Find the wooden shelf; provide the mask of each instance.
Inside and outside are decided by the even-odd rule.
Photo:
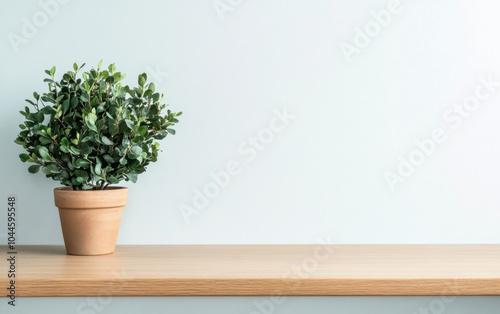
[[[66,255],[63,246],[17,246],[17,296],[91,296],[102,295],[125,296],[227,296],[277,295],[500,295],[500,245],[267,245],[201,245],[169,246],[118,246],[114,254],[88,257]],[[3,292],[8,286],[7,272],[8,266],[5,255],[0,262],[1,277],[0,282]]]

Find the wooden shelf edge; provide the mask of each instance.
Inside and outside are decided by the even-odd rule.
[[[17,291],[18,297],[64,297],[87,296],[428,296],[432,295],[461,296],[500,295],[500,279],[443,279],[289,279],[285,280],[271,279],[139,279],[116,280],[104,282],[93,280],[79,280],[76,286],[74,282],[66,280],[19,280]],[[2,280],[1,285],[5,286],[8,281]]]

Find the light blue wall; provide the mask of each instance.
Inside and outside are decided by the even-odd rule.
[[[0,140],[2,144],[0,189],[3,196],[13,193],[19,196],[19,242],[27,244],[63,244],[51,190],[58,185],[39,174],[31,176],[17,157],[23,150],[13,143],[22,117],[18,112],[33,92],[45,90],[44,70],[56,64],[58,74],[70,68],[74,61],[95,66],[101,58],[106,63],[115,62],[119,70],[128,73],[127,83],[135,83],[137,74],[147,72],[165,94],[172,109],[184,111],[176,136],[165,139],[161,156],[131,189],[119,237],[120,244],[255,243],[314,243],[318,236],[329,236],[341,243],[499,243],[500,237],[498,201],[500,108],[498,86],[485,86],[485,79],[500,80],[500,47],[497,34],[500,23],[496,15],[498,2],[478,4],[474,1],[402,1],[396,6],[393,1],[265,1],[261,0],[121,1],[28,0],[4,2],[0,15],[0,48],[2,107]],[[221,191],[214,191],[216,179],[234,161],[239,171]],[[179,209],[184,205],[200,212],[185,220]],[[249,136],[261,136],[257,148],[251,146]],[[4,225],[6,214],[0,214],[0,226]],[[422,165],[410,166],[408,160]]]

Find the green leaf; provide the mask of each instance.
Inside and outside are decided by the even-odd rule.
[[[39,165],[33,165],[28,168],[29,173],[32,173],[33,174],[38,172],[41,166]]]
[[[42,146],[43,147],[39,147],[38,151],[40,155],[41,158],[45,161],[51,161],[49,153],[47,148]]]
[[[111,164],[115,162],[115,160],[109,155],[107,154],[103,156],[103,157],[108,164]]]
[[[34,106],[36,106],[36,104],[32,101],[28,99],[26,99],[24,100]]]
[[[81,158],[78,159],[74,162],[76,163],[74,163],[77,168],[88,168],[90,166],[90,162],[88,160]]]
[[[106,109],[106,103],[102,103],[98,105],[97,108],[97,113],[101,113],[105,111]],[[95,98],[93,99],[97,99],[99,98]]]
[[[52,114],[56,112],[56,110],[49,106],[47,106],[43,108],[39,111],[46,115]]]
[[[114,77],[112,76],[110,76],[106,78],[105,82],[111,84],[115,83],[114,82]]]
[[[117,72],[113,74],[113,76],[116,82],[120,81],[125,75],[121,76],[123,75],[119,72]]]
[[[122,147],[127,148],[128,148],[130,144],[130,140],[126,137],[125,136],[122,140]]]
[[[160,140],[166,137],[168,133],[165,131],[160,131],[153,137],[156,139]]]
[[[36,122],[41,123],[44,121],[44,116],[43,112],[39,111],[35,116]]]
[[[78,169],[74,171],[74,174],[77,178],[77,181],[80,183],[87,181],[89,177],[88,173],[86,171]],[[84,181],[80,181],[78,178],[82,178],[83,180]]]
[[[74,63],[73,66],[73,68],[75,72],[78,71],[78,67],[77,63]]]
[[[45,145],[49,145],[51,142],[49,139],[42,137],[38,140],[40,140],[40,144]]]
[[[136,159],[140,157],[142,153],[142,148],[140,146],[134,145],[131,149],[129,153],[128,154],[130,159]]]
[[[89,190],[93,189],[93,186],[88,184],[83,184],[82,186],[82,190]]]
[[[60,145],[66,147],[70,146],[69,145],[69,142],[67,138],[65,137],[63,137],[60,142]]]
[[[130,129],[133,129],[134,127],[134,122],[130,120],[126,119],[125,122],[126,126]]]
[[[139,127],[138,131],[139,135],[140,135],[144,137],[146,134],[148,130],[148,128],[147,127],[143,125],[144,126]]]
[[[82,93],[80,96],[80,100],[83,102],[88,102],[89,100],[88,95],[86,93]]]
[[[97,120],[97,122],[95,124],[98,131],[102,130],[104,126],[105,122],[104,119],[99,119],[101,120]]]
[[[62,105],[62,111],[64,115],[68,110],[70,105],[70,101],[69,100],[65,100]]]
[[[41,168],[43,173],[47,175],[49,178],[52,174],[49,168],[45,167],[43,167]]]
[[[60,103],[60,101],[66,96],[64,95],[60,95],[55,99],[55,103],[58,103],[56,104]]]
[[[86,120],[87,120],[93,123],[94,125],[97,120],[97,115],[94,113],[92,112],[90,113],[86,116]]]
[[[85,136],[82,140],[81,142],[83,143],[87,142],[93,138],[90,136]]]
[[[142,91],[140,88],[136,87],[135,86],[134,90],[137,97],[141,97]],[[139,102],[140,104],[140,100],[139,98]]]
[[[114,74],[116,71],[116,66],[114,64],[110,64],[108,67],[109,72],[112,74]]]
[[[80,153],[83,155],[87,155],[91,154],[94,149],[89,143],[82,143],[80,150]]]
[[[50,75],[53,76],[54,76],[56,69],[56,68],[57,67],[53,66],[50,71]]]
[[[112,176],[108,176],[107,179],[108,182],[112,184],[118,184],[119,182],[119,181],[116,177]]]
[[[167,128],[167,132],[173,135],[177,134],[175,133],[177,132],[173,129],[171,129]]]
[[[136,183],[137,182],[138,174],[136,171],[133,170],[128,173],[124,175],[128,178],[128,179],[134,183]]]
[[[86,126],[87,124],[88,128],[96,132],[97,132],[97,127],[96,129],[95,121],[97,120],[97,116],[93,113],[89,113],[85,118]]]
[[[131,99],[133,104],[138,106],[142,104],[143,100],[140,96],[141,96],[141,92],[139,89],[138,96],[139,97],[133,97],[135,98]]]
[[[97,156],[96,159],[95,173],[99,175],[101,174],[101,168],[102,164],[99,158]]]
[[[19,124],[19,127],[24,130],[25,128],[26,130],[26,126],[23,124]]]
[[[97,102],[100,100],[96,97],[95,97],[90,101],[90,105],[91,107],[95,107],[97,106]]]
[[[94,174],[91,176],[92,180],[92,181],[97,182],[98,182],[104,179],[103,178],[100,174]]]
[[[19,157],[22,162],[25,162],[30,159],[30,156],[26,154],[20,154]]]
[[[104,136],[102,136],[101,139],[104,144],[110,146],[114,145],[113,141],[111,141],[108,137]]]
[[[144,140],[144,138],[138,134],[132,139],[132,143],[137,144],[142,144],[142,143]]]
[[[77,148],[73,146],[70,146],[72,147],[68,147],[70,148],[68,149],[71,154],[78,155],[80,154],[80,150]]]
[[[53,163],[49,163],[51,164],[47,164],[46,168],[45,166],[46,171],[48,171],[50,173],[60,173],[61,171],[61,169],[57,164]]]
[[[138,82],[139,86],[143,87],[145,84],[147,79],[147,75],[144,73],[138,76]]]
[[[78,103],[78,98],[76,96],[72,96],[70,100],[70,101],[71,108],[76,108],[76,107]]]

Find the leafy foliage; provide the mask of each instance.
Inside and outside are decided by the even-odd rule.
[[[161,111],[167,107],[163,103],[163,94],[156,93],[154,83],[147,83],[147,77],[145,73],[138,75],[138,87],[123,86],[121,82],[126,75],[116,71],[115,64],[110,64],[107,70],[101,70],[102,60],[96,69],[92,69],[78,77],[78,73],[85,64],[79,67],[75,62],[72,71],[65,73],[60,81],[55,80],[55,67],[45,71],[48,76],[44,81],[48,83],[49,91],[41,95],[33,93],[34,100],[25,100],[34,108],[32,112],[28,106],[20,112],[26,119],[24,123],[19,125],[22,130],[14,142],[23,146],[27,153],[20,154],[21,161],[35,163],[27,169],[31,173],[36,173],[41,169],[45,175],[77,190],[104,189],[110,184],[116,184],[123,180],[136,182],[139,174],[145,171],[150,162],[157,161],[160,144],[156,141],[176,132],[171,127],[178,122],[177,118],[183,112],[175,113],[168,110],[165,116]]]

